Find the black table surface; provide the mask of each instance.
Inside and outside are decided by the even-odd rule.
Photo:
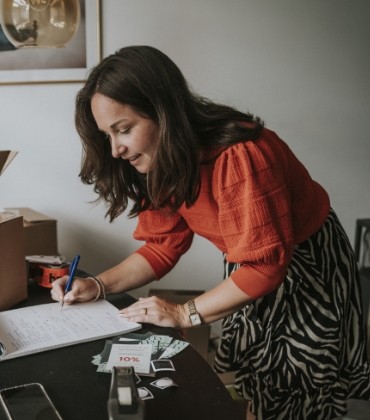
[[[33,382],[38,382],[43,385],[64,420],[108,420],[107,404],[112,374],[96,372],[97,367],[91,363],[92,357],[102,352],[106,338],[0,362],[0,389]],[[182,419],[187,420],[219,420],[239,420],[239,414],[236,405],[224,385],[205,360],[189,345],[180,353],[171,359],[176,370],[157,372],[155,378],[142,376],[138,387],[147,387],[152,393],[155,399],[145,400],[146,420]],[[13,308],[17,308],[52,302],[49,289],[45,289],[34,283],[29,283],[29,298]],[[168,335],[178,339],[182,339],[175,329],[158,327],[144,323],[142,329],[137,331],[141,333],[151,331],[157,334]],[[118,308],[127,307],[136,300],[128,294],[109,295],[108,300]],[[170,387],[163,390],[151,386],[150,382],[162,377],[171,377],[179,387]],[[5,415],[0,406],[0,420],[5,420]]]

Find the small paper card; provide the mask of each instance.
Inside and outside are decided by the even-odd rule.
[[[150,383],[150,385],[154,386],[161,389],[164,389],[171,386],[178,387],[178,386],[171,378],[165,377],[166,378],[162,378]]]
[[[152,360],[151,363],[152,366],[154,371],[157,372],[157,371],[170,370],[174,371],[175,369],[173,364],[171,360],[166,359],[162,359],[160,360]]]
[[[171,343],[160,356],[159,359],[168,358],[170,358],[174,356],[180,352],[189,345],[189,343],[184,341],[176,340],[175,340],[171,342]]]
[[[133,366],[135,370],[135,374],[136,373],[150,374],[150,362],[151,358],[152,348],[151,344],[113,344],[111,350],[109,358],[107,364],[106,369],[111,370],[115,366]]]
[[[144,387],[140,387],[142,388],[137,388],[138,393],[140,398],[143,400],[149,399],[153,399],[154,397],[152,393],[146,388]]]

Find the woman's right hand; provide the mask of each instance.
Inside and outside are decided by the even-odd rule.
[[[65,304],[71,304],[76,301],[77,302],[84,302],[89,301],[96,298],[100,291],[100,289],[96,281],[91,278],[84,279],[75,277],[72,284],[72,289],[66,294],[64,293],[69,276],[67,275],[55,280],[52,284],[51,297],[55,300],[61,302],[64,300]]]

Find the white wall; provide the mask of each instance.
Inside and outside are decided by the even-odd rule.
[[[178,64],[193,87],[205,96],[256,113],[288,143],[312,174],[329,192],[333,204],[353,244],[356,218],[370,217],[370,106],[370,26],[368,22],[370,3],[366,0],[305,0],[103,0],[103,56],[108,55],[124,45],[147,44],[163,50]],[[18,150],[19,154],[0,179],[0,207],[27,206],[58,219],[59,251],[70,260],[76,253],[81,253],[81,268],[96,274],[117,263],[139,246],[131,237],[136,223],[122,215],[112,226],[103,218],[105,211],[103,204],[94,207],[88,202],[94,199],[92,188],[83,185],[78,178],[81,148],[73,123],[74,98],[81,85],[75,84],[50,85],[0,86],[0,149]],[[192,248],[175,270],[154,287],[208,289],[219,282],[222,276],[222,266],[220,252],[200,237],[196,239]],[[146,289],[133,294],[137,296],[146,293]]]

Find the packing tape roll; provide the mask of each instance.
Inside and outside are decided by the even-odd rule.
[[[69,264],[56,265],[46,264],[39,264],[31,263],[30,268],[30,277],[37,281],[40,286],[47,288],[52,288],[52,283],[57,279],[64,276],[69,274]]]
[[[131,388],[129,387],[117,387],[119,405],[132,405],[132,397]]]

